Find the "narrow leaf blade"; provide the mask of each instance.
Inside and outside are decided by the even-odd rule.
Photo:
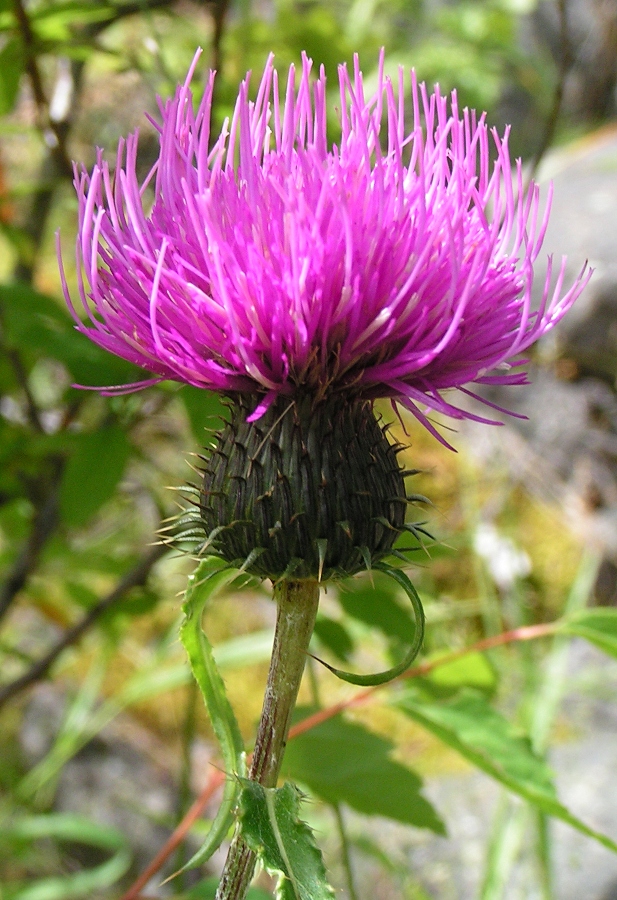
[[[18,95],[20,80],[25,67],[26,56],[22,41],[16,37],[7,41],[0,52],[0,115],[5,115],[11,112],[15,105]]]
[[[31,841],[51,838],[62,841],[70,841],[98,848],[112,854],[108,860],[92,868],[61,876],[44,878],[33,881],[11,894],[12,900],[68,900],[90,896],[115,884],[130,867],[131,854],[123,835],[114,828],[98,824],[77,815],[62,813],[51,813],[46,815],[26,816],[2,825],[3,840]]]
[[[225,837],[233,821],[233,813],[238,791],[237,775],[245,775],[245,755],[243,742],[238,724],[225,690],[225,685],[215,662],[212,648],[202,628],[202,614],[208,602],[217,591],[226,586],[237,576],[237,572],[226,567],[221,569],[219,561],[205,558],[190,577],[183,606],[184,618],[180,631],[181,639],[187,653],[193,673],[203,697],[216,735],[219,742],[227,775],[221,804],[204,844],[183,868],[192,868],[203,863],[216,851]]]
[[[586,610],[564,621],[563,631],[584,638],[609,655],[617,658],[617,609],[609,608],[595,608]]]
[[[466,690],[447,703],[432,703],[417,699],[410,693],[398,702],[396,706],[459,753],[471,763],[529,802],[540,811],[568,823],[578,831],[594,839],[612,851],[617,853],[617,843],[607,836],[587,826],[560,803],[552,779],[551,771],[542,758],[533,753],[529,741],[517,734],[511,724],[478,693]]]

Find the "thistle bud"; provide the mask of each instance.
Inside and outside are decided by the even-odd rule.
[[[539,188],[532,182],[524,189],[521,163],[511,166],[507,132],[500,138],[476,112],[459,108],[456,94],[431,93],[410,74],[411,110],[404,110],[405,74],[392,84],[379,58],[375,96],[367,98],[357,57],[352,72],[339,68],[340,141],[329,147],[325,71],[313,78],[310,59],[303,57],[298,87],[291,67],[284,97],[270,56],[254,100],[249,98],[249,77],[241,84],[231,119],[217,137],[210,131],[215,75],[211,73],[198,109],[193,106],[190,88],[197,55],[185,81],[161,108],[160,154],[143,184],[137,179],[138,137],[133,134],[119,145],[114,175],[100,150],[93,171],[76,170],[79,218],[76,254],[80,302],[87,315],[73,304],[62,268],[63,291],[79,331],[100,346],[151,372],[153,378],[102,389],[104,394],[123,394],[169,378],[233,398],[231,420],[217,440],[201,488],[195,486],[198,520],[185,516],[183,538],[263,576],[305,578],[350,574],[388,554],[405,525],[405,495],[395,453],[374,417],[371,402],[386,398],[409,412],[448,447],[429,414],[497,423],[456,402],[456,390],[494,407],[473,391],[473,384],[525,385],[524,352],[564,316],[591,277],[586,268],[565,288],[566,260],[554,274],[550,263],[543,285],[534,285],[534,267],[548,223],[550,201],[541,215]]]
[[[334,576],[352,575],[388,554],[405,525],[406,498],[403,473],[397,462],[397,447],[391,444],[376,418],[371,403],[365,400],[347,401],[335,395],[316,403],[310,397],[280,398],[257,421],[250,421],[255,403],[242,396],[234,400],[229,423],[220,432],[206,464],[200,498],[200,511],[209,549],[231,563],[245,562],[249,572],[262,577],[325,580]]]

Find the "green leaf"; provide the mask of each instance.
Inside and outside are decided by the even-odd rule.
[[[65,589],[70,598],[84,609],[88,610],[94,606],[100,599],[98,594],[85,585],[67,579],[65,582]]]
[[[469,687],[490,694],[495,690],[497,682],[496,674],[485,654],[477,652],[471,652],[458,659],[438,666],[423,680],[444,691],[453,691],[458,690],[462,687]],[[433,662],[434,658],[429,657],[429,661]]]
[[[617,609],[607,608],[597,608],[583,611],[579,614],[565,620],[562,629],[567,633],[583,637],[611,656],[617,657]]]
[[[25,57],[22,40],[13,37],[5,44],[0,52],[0,115],[5,115],[11,112],[14,108],[18,93],[20,81],[25,65]]]
[[[345,663],[354,649],[354,643],[348,632],[341,623],[325,615],[320,613],[317,617],[314,629],[314,634],[322,645],[328,649],[339,659]]]
[[[212,648],[202,628],[202,616],[207,603],[217,591],[226,586],[237,577],[237,572],[226,567],[221,568],[219,560],[205,559],[199,565],[196,571],[190,576],[183,606],[184,618],[180,631],[180,636],[189,658],[192,670],[206,704],[207,710],[220,746],[227,777],[221,804],[204,844],[183,868],[192,868],[205,862],[218,848],[226,836],[233,821],[233,813],[238,792],[237,776],[245,775],[245,754],[243,741],[237,721],[226,694],[223,680],[215,663]]]
[[[368,575],[348,580],[339,588],[338,598],[343,610],[350,616],[373,628],[377,628],[388,638],[396,642],[403,642],[414,626],[413,619],[397,600],[397,591],[391,580],[376,572],[372,572]]]
[[[160,598],[158,594],[146,586],[137,586],[126,592],[120,600],[107,610],[100,621],[108,623],[120,616],[136,617],[151,612],[158,602]],[[99,595],[83,584],[68,580],[65,584],[65,588],[71,599],[84,609],[88,610],[101,600]]]
[[[226,409],[218,395],[208,390],[186,385],[179,392],[187,413],[193,434],[201,447],[205,444],[211,432],[220,428],[220,418],[225,416]]]
[[[279,876],[276,895],[279,900],[334,900],[334,891],[328,883],[321,853],[315,843],[312,831],[298,816],[301,794],[294,785],[287,783],[280,789],[267,788],[247,779],[241,779],[241,788],[239,802],[239,819],[241,834],[247,844],[258,856],[259,860],[268,873]]]
[[[110,622],[121,616],[135,617],[144,615],[151,612],[159,602],[161,598],[155,591],[145,586],[137,586],[124,594],[121,600],[106,611],[100,620],[101,624]]]
[[[84,433],[75,436],[75,448],[65,468],[60,488],[60,510],[63,521],[70,527],[79,527],[85,525],[88,521],[112,496],[124,472],[130,452],[130,445],[124,430],[118,426],[108,426],[91,433]]]
[[[31,23],[36,26],[45,21],[63,19],[70,25],[84,24],[113,18],[119,4],[102,1],[95,4],[81,0],[67,0],[67,2],[60,2],[43,4],[31,14]]]
[[[588,827],[559,802],[549,768],[543,759],[534,753],[527,738],[521,736],[503,716],[490,706],[483,696],[470,690],[465,690],[453,700],[439,704],[419,700],[410,692],[396,704],[398,708],[435,735],[446,744],[456,750],[471,763],[529,802],[539,810],[569,824],[580,832],[595,839],[613,852],[617,852],[617,843],[610,838]]]
[[[38,292],[26,284],[17,282],[0,286],[0,299],[7,344],[15,349],[37,353],[56,359],[64,364],[77,382],[87,385],[102,386],[117,384],[139,380],[144,377],[141,369],[105,351],[76,330],[73,320],[65,309],[53,298]]]
[[[360,675],[344,671],[330,665],[322,660],[318,660],[337,677],[346,682],[357,685],[374,686],[388,683],[404,673],[412,664],[419,652],[423,642],[425,622],[424,612],[419,595],[410,580],[404,572],[383,562],[374,563],[373,569],[386,573],[403,588],[411,603],[414,611],[415,621],[408,620],[407,633],[399,636],[399,638],[407,637],[410,645],[402,660],[388,670],[368,675]]]
[[[287,746],[282,766],[282,773],[307,786],[317,796],[329,803],[344,802],[361,813],[384,816],[403,823],[430,829],[440,834],[445,834],[444,825],[431,805],[420,793],[422,782],[415,772],[390,758],[393,745],[384,738],[369,731],[361,725],[348,722],[339,714],[291,740]],[[315,711],[305,708],[297,710],[299,721]]]
[[[31,842],[38,839],[49,838],[80,843],[96,847],[113,854],[109,860],[94,868],[62,876],[45,878],[29,883],[11,894],[11,900],[67,900],[71,898],[90,897],[93,893],[110,887],[122,877],[129,867],[131,860],[131,855],[123,835],[114,828],[100,825],[74,814],[53,813],[45,815],[26,817],[2,824],[3,839]]]

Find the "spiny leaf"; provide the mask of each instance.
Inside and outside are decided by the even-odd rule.
[[[267,788],[247,779],[240,779],[239,822],[242,836],[247,844],[257,855],[267,872],[278,876],[276,900],[333,900],[335,893],[328,883],[322,857],[309,826],[298,818],[301,793],[293,784],[287,782],[281,789]]]

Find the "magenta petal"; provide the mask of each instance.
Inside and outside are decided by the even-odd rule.
[[[411,79],[411,113],[405,115],[403,70],[395,88],[384,75],[381,57],[376,95],[366,100],[357,59],[352,76],[339,69],[341,144],[327,149],[325,74],[311,79],[311,62],[304,56],[298,82],[291,68],[282,106],[272,56],[267,61],[254,102],[249,100],[248,78],[240,88],[230,125],[213,141],[210,129],[214,77],[211,72],[202,103],[195,109],[189,85],[198,57],[173,99],[161,103],[160,156],[142,185],[136,176],[137,134],[120,143],[114,177],[100,154],[91,174],[76,170],[75,183],[79,201],[78,282],[85,321],[72,303],[63,273],[63,290],[79,329],[99,345],[154,373],[153,383],[167,377],[227,394],[250,393],[257,395],[257,417],[281,394],[336,391],[371,399],[387,397],[405,406],[433,432],[421,406],[458,419],[472,415],[445,401],[442,392],[475,383],[523,384],[525,373],[499,371],[511,359],[516,367],[524,350],[558,322],[583,290],[591,274],[586,268],[569,287],[564,288],[565,260],[544,282],[538,311],[532,310],[533,270],[549,219],[539,215],[539,188],[533,183],[524,191],[520,165],[511,167],[507,138],[489,130],[484,117],[458,107],[455,93],[448,99]],[[152,207],[144,209],[145,186],[155,189]],[[125,386],[133,391],[149,382]]]

